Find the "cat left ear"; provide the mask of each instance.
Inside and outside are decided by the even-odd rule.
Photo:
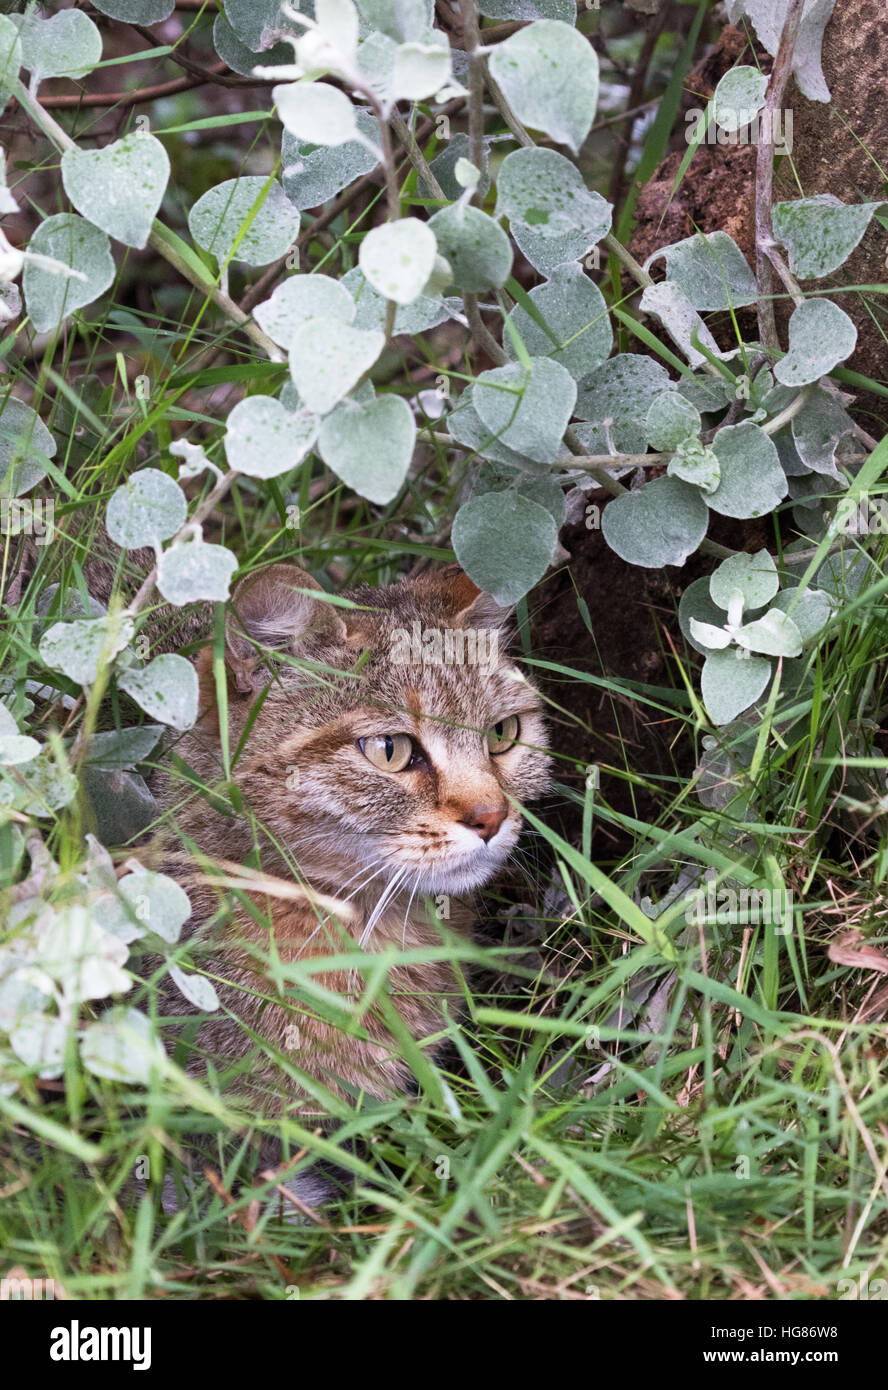
[[[232,595],[226,626],[226,658],[239,692],[248,694],[256,688],[254,671],[261,658],[259,646],[294,653],[300,641],[309,633],[325,632],[334,640],[344,640],[345,626],[332,604],[314,598],[312,593],[324,594],[323,589],[311,575],[295,564],[278,563],[242,580]]]
[[[459,566],[454,564],[420,578],[416,583],[421,585],[428,596],[441,606],[442,612],[454,626],[491,629],[502,629],[508,625],[514,609],[500,604],[489,594],[481,590]]]

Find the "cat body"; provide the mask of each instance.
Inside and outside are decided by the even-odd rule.
[[[164,844],[163,868],[179,877],[195,908],[189,928],[215,943],[211,972],[223,1007],[200,1027],[194,1070],[202,1052],[228,1064],[253,1052],[256,1037],[271,1054],[252,1062],[239,1084],[263,1114],[283,1105],[303,1115],[320,1113],[311,1079],[335,1093],[389,1098],[412,1085],[402,1043],[355,953],[422,952],[422,959],[387,967],[387,990],[401,1023],[421,1046],[438,1037],[460,1004],[461,978],[444,956],[448,939],[469,937],[473,918],[470,894],[503,867],[519,837],[519,803],[538,796],[547,786],[548,762],[539,695],[507,654],[507,614],[455,567],[384,589],[358,588],[331,604],[310,576],[294,566],[278,564],[244,581],[233,597],[226,640],[227,735],[237,796],[225,795],[222,716],[211,647],[196,659],[202,704],[198,723],[174,748],[200,782],[219,793],[208,799],[171,774],[163,797],[173,831]],[[314,972],[310,982],[346,1007],[342,1019],[312,1005],[311,992],[286,980],[287,967],[350,954],[347,966]]]

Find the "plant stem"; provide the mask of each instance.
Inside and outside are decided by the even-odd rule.
[[[773,266],[771,255],[774,244],[772,224],[773,173],[774,167],[774,117],[781,104],[792,67],[792,58],[801,22],[804,0],[790,0],[777,54],[773,65],[759,133],[756,161],[755,197],[757,308],[759,334],[763,346],[772,354],[780,351],[773,297]]]
[[[448,201],[442,188],[420,149],[414,134],[410,129],[404,119],[395,107],[391,116],[391,126],[405,150],[412,165],[430,196],[444,203]]]
[[[191,531],[196,524],[201,524],[211,513],[216,505],[227,492],[233,483],[241,475],[235,470],[228,470],[216,483],[211,491],[182,528],[172,540],[173,545],[185,531]],[[126,616],[135,616],[145,604],[155,586],[157,575],[156,563],[146,576],[133,599],[124,611]]]
[[[167,261],[172,267],[219,308],[253,340],[272,361],[280,362],[284,360],[279,348],[244,312],[229,296],[216,286],[206,281],[160,236],[153,229],[148,238],[148,246]],[[17,81],[14,88],[14,94],[20,105],[62,153],[79,150],[77,144],[29,92],[21,82]]]

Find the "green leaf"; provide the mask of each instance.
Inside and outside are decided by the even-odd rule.
[[[15,397],[7,396],[0,406],[0,498],[21,497],[46,475],[47,470],[44,460],[53,458],[57,448],[55,440],[34,410]]]
[[[236,73],[246,76],[251,75],[258,64],[270,66],[292,63],[294,49],[285,43],[277,43],[267,50],[254,50],[243,43],[225,14],[220,12],[216,14],[213,27],[213,44],[219,57]]]
[[[288,410],[275,398],[264,396],[251,396],[241,401],[231,412],[226,423],[225,452],[230,467],[249,476],[265,479],[277,477],[291,470],[303,461],[316,440],[320,424],[318,417],[306,411],[295,413]]]
[[[515,114],[523,123],[566,145],[576,154],[587,136],[596,112],[599,82],[599,67],[597,55],[588,40],[570,25],[556,20],[542,20],[533,22],[496,46],[489,59],[490,73],[502,90]]]
[[[355,140],[331,147],[317,146],[305,141],[300,142],[292,133],[284,130],[281,155],[283,188],[292,204],[299,209],[314,208],[326,202],[362,175],[371,172],[378,163],[378,154],[366,144]],[[355,111],[356,128],[375,148],[381,140],[377,118],[359,106]]]
[[[789,657],[800,656],[802,649],[802,639],[800,631],[793,620],[779,608],[775,608],[754,621],[739,628],[734,634],[735,639],[739,646],[748,650],[766,655]]]
[[[226,264],[233,253],[234,260],[256,266],[265,265],[283,256],[297,237],[300,225],[300,213],[290,202],[280,185],[262,176],[250,176],[227,180],[211,189],[192,206],[188,215],[189,228],[194,241],[204,250],[215,256],[219,264]],[[243,236],[240,231],[248,221],[251,211],[264,191],[264,198]]]
[[[199,537],[175,544],[163,553],[158,564],[157,588],[166,600],[176,606],[183,606],[191,602],[204,601],[220,602],[228,598],[231,578],[238,567],[237,557],[224,546],[205,543]]]
[[[106,528],[111,539],[124,549],[135,549],[168,539],[181,529],[187,518],[187,500],[179,485],[171,478],[157,469],[149,468],[131,474],[126,483],[115,491],[108,504],[106,515]]]
[[[510,491],[475,495],[458,510],[452,528],[452,542],[458,562],[477,586],[503,605],[510,605],[522,598],[545,573],[551,563],[557,541],[557,526],[549,510],[535,501],[517,492]]]
[[[324,420],[317,445],[324,461],[338,477],[360,495],[377,504],[385,505],[396,496],[406,476],[415,444],[416,428],[412,413],[404,398],[388,394],[363,405],[347,400]]]
[[[103,618],[88,619],[54,623],[43,635],[39,644],[40,655],[45,664],[61,671],[72,680],[82,685],[89,685],[96,681],[100,669],[109,666],[115,656],[123,650],[133,635],[132,619],[108,616]]]
[[[711,446],[719,461],[721,480],[715,491],[708,496],[709,507],[723,515],[745,519],[768,514],[786,497],[789,488],[774,442],[756,425],[748,421],[737,425],[724,427],[716,433]]]
[[[146,870],[141,870],[127,875],[120,880],[118,887],[121,896],[145,929],[153,931],[169,944],[174,944],[178,941],[182,927],[192,914],[191,903],[186,893],[176,881],[164,874]]]
[[[272,90],[272,97],[283,126],[298,140],[321,146],[338,146],[354,140],[358,131],[354,108],[349,98],[338,89],[321,82],[299,82],[277,85]]]
[[[721,480],[721,469],[717,455],[697,438],[692,438],[683,441],[678,445],[667,466],[667,473],[699,487],[703,493],[709,495],[716,491]]]
[[[520,304],[508,316],[530,356],[549,357],[563,367],[576,379],[587,376],[606,360],[614,341],[606,303],[600,290],[578,265],[568,264],[556,269],[547,283],[531,290],[528,297],[545,323],[547,331],[542,328]],[[509,333],[503,333],[504,350],[511,359],[517,355]]]
[[[413,303],[400,305],[395,314],[395,334],[421,334],[461,312],[464,303],[459,299],[436,299],[428,295],[420,295]],[[345,274],[339,282],[353,298],[354,308],[354,327],[364,331],[381,332],[385,327],[386,301],[364,278],[364,273],[358,265],[353,265],[352,269]]]
[[[175,0],[95,0],[95,8],[109,17],[128,23],[133,23],[148,26],[161,22],[171,15],[175,6]]]
[[[4,109],[15,87],[23,61],[22,48],[17,27],[9,17],[0,15],[0,113]]]
[[[77,210],[91,222],[122,243],[141,250],[147,245],[153,221],[158,211],[169,179],[170,165],[166,151],[160,141],[150,134],[131,134],[99,150],[65,150],[61,162],[64,189]]]
[[[820,194],[808,198],[776,204],[773,209],[773,227],[775,238],[787,249],[791,272],[800,279],[819,278],[830,274],[842,265],[861,240],[874,213],[882,204],[877,202],[847,205],[832,194]]]
[[[354,387],[379,356],[385,341],[383,332],[357,330],[341,322],[314,318],[305,321],[302,332],[289,351],[290,374],[306,407],[320,415],[326,414]]]
[[[164,733],[162,726],[147,724],[142,726],[96,733],[92,735],[87,748],[85,761],[87,765],[100,769],[109,770],[129,769],[145,760]]]
[[[50,77],[83,78],[91,72],[102,59],[102,40],[99,30],[88,16],[77,10],[66,10],[44,19],[36,10],[21,16],[10,16],[18,26],[22,53],[22,66],[30,72],[34,85]]]
[[[86,1069],[101,1078],[132,1084],[150,1084],[153,1063],[155,1067],[163,1061],[165,1056],[162,1045],[153,1033],[150,1020],[138,1010],[127,1009],[123,1011],[108,1011],[100,1022],[89,1024],[84,1031],[81,1044],[81,1058]]]
[[[270,298],[257,305],[253,312],[253,316],[262,329],[279,345],[288,349],[297,341],[305,320],[311,318],[329,318],[349,325],[354,321],[356,310],[355,302],[344,283],[322,274],[291,275],[277,287]]]
[[[128,991],[132,981],[123,969],[128,953],[126,944],[103,930],[93,921],[87,908],[76,903],[59,909],[39,932],[40,966],[60,984],[72,1001],[104,997],[110,993]]]
[[[706,651],[726,649],[732,641],[731,633],[722,626],[717,626],[702,622],[692,617],[689,620],[690,635],[695,639],[695,643]]]
[[[708,654],[701,673],[701,691],[707,712],[716,725],[726,725],[758,700],[768,683],[772,670],[770,662],[761,657],[750,656],[733,647],[723,651],[714,651]]]
[[[71,277],[25,259],[22,281],[27,311],[37,332],[47,332],[56,328],[66,316],[92,302],[110,286],[114,279],[115,269],[108,238],[104,232],[76,214],[62,213],[45,219],[36,230],[28,246],[29,254],[50,257],[78,273]]]
[[[738,553],[722,561],[710,577],[709,583],[711,599],[722,609],[728,611],[733,593],[738,591],[742,594],[745,609],[752,610],[766,606],[778,591],[779,583],[775,561],[764,548],[754,554]]]
[[[411,304],[420,295],[434,268],[437,246],[434,232],[429,225],[415,218],[405,218],[371,228],[362,240],[359,255],[359,265],[368,283],[381,295],[399,305]]]
[[[378,30],[398,43],[419,39],[432,25],[434,18],[434,0],[357,0],[358,9],[365,24],[370,30]]]
[[[78,786],[77,780],[70,770],[66,758],[58,758],[50,746],[44,745],[36,758],[17,768],[17,777],[25,784],[5,782],[0,784],[0,806],[8,807],[28,815],[43,817],[71,803],[76,795]]]
[[[419,101],[434,97],[436,93],[445,87],[451,75],[451,52],[448,37],[438,30],[428,29],[422,41],[410,41],[402,43],[395,48],[390,90],[391,100]]]
[[[448,429],[454,439],[470,451],[476,452],[484,458],[520,471],[536,473],[548,467],[509,448],[496,439],[493,431],[485,425],[472,404],[472,388],[467,388],[459,399],[456,407],[447,418]]]
[[[522,252],[537,270],[548,275],[565,262],[581,258],[610,231],[613,208],[600,194],[588,190],[579,171],[572,162],[554,150],[532,147],[512,151],[501,163],[497,181],[497,216],[508,215],[513,236]]]
[[[685,356],[692,367],[698,367],[707,360],[705,354],[692,344],[693,337],[714,356],[719,355],[719,350],[714,338],[677,282],[665,280],[644,289],[638,305],[641,310],[656,317]]]
[[[170,964],[170,976],[183,995],[194,1007],[203,1012],[212,1012],[219,1008],[219,999],[212,982],[204,976],[184,973],[178,965]]]
[[[811,100],[827,102],[831,98],[823,75],[820,56],[823,33],[832,13],[835,0],[805,0],[801,21],[793,53],[793,72],[801,92]],[[776,56],[788,11],[789,0],[729,0],[729,16],[735,24],[745,12],[751,18],[760,41],[772,57]]]
[[[731,237],[722,230],[704,234],[700,233],[652,253],[644,264],[646,270],[661,256],[666,261],[666,280],[677,285],[693,308],[700,311],[724,310],[752,304],[756,301],[757,293],[754,275],[740,249]]]
[[[808,299],[794,310],[789,321],[789,352],[775,365],[774,374],[779,383],[790,386],[802,386],[816,381],[853,353],[857,340],[857,330],[849,316],[829,299]]]
[[[576,7],[575,0],[479,0],[478,9],[485,17],[505,21],[523,21],[539,19],[559,20],[572,26],[576,21]]]
[[[0,704],[0,766],[20,765],[30,761],[41,753],[41,745],[33,738],[19,734],[15,721],[5,705]]]
[[[581,426],[576,427],[577,435],[589,453],[608,453],[606,421],[616,453],[644,453],[647,445],[645,428],[646,416],[652,402],[660,393],[676,389],[665,369],[651,357],[634,354],[619,354],[604,363],[595,372],[580,382],[575,413],[581,420],[593,422],[594,430]]]
[[[302,34],[305,30],[300,26],[295,26],[284,19],[281,10],[281,0],[224,0],[225,15],[239,40],[254,51],[264,52],[279,39],[282,33]],[[289,59],[292,63],[293,48],[288,44]],[[294,8],[302,9],[298,3]]]
[[[95,820],[96,830],[103,844],[122,845],[143,834],[156,822],[159,812],[157,803],[143,778],[137,773],[120,768],[106,769],[87,765],[82,768],[80,774],[83,791],[88,800]]]
[[[801,408],[793,418],[791,424],[792,439],[800,459],[806,468],[837,481],[843,480],[836,463],[837,447],[843,437],[853,432],[854,422],[836,397],[823,389],[817,388],[808,395]]]
[[[149,716],[182,732],[192,727],[196,720],[198,711],[198,681],[195,669],[185,658],[174,654],[162,654],[143,668],[131,668],[118,674],[117,682],[120,689],[131,696]]]
[[[829,595],[821,590],[808,588],[803,591],[799,586],[794,586],[781,591],[774,600],[774,607],[778,608],[789,615],[795,624],[805,644],[814,639],[826,624],[832,615],[833,605]]]
[[[681,444],[698,435],[702,422],[698,410],[676,390],[670,390],[656,397],[648,409],[645,424],[645,432],[648,441],[655,450],[668,451],[677,449]]]
[[[735,132],[752,123],[757,113],[764,107],[769,78],[753,66],[740,65],[729,70],[718,82],[713,98],[713,115],[717,124],[725,131]]]
[[[627,492],[611,500],[605,508],[602,517],[602,533],[609,546],[627,562],[649,568],[659,568],[666,564],[683,565],[688,556],[696,551],[705,535],[708,523],[708,509],[696,488],[678,479],[666,476],[647,483],[636,492]]]
[[[484,212],[469,206],[452,206],[435,213],[428,224],[435,236],[439,253],[451,265],[454,286],[467,293],[479,293],[504,286],[511,272],[513,255],[509,240],[502,228]]]
[[[38,1014],[32,1014],[10,1031],[9,1042],[13,1051],[27,1067],[37,1071],[38,1076],[45,1079],[58,1077],[62,1074],[68,1030],[68,1026],[58,1017]]]
[[[538,462],[549,463],[555,459],[576,400],[576,384],[564,367],[547,358],[534,357],[529,370],[516,363],[483,372],[474,383],[472,403],[482,421],[504,445]]]
[[[705,576],[693,581],[685,590],[679,602],[678,616],[680,629],[691,647],[702,655],[706,655],[709,649],[694,636],[692,621],[719,629],[723,627],[725,619],[725,612],[713,602],[710,593],[710,577]]]
[[[454,298],[446,300],[425,295],[421,295],[410,304],[398,307],[395,317],[394,334],[416,335],[433,327],[462,312],[462,301]],[[385,326],[387,301],[369,285],[359,267],[354,267],[342,277],[340,283],[352,297],[356,311],[353,326],[357,329],[381,332]]]

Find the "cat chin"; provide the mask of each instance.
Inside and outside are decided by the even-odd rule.
[[[457,864],[441,864],[425,870],[420,881],[420,891],[427,894],[453,893],[457,894],[470,892],[484,885],[499,871],[506,861],[517,837],[510,837],[499,846],[486,846]]]

